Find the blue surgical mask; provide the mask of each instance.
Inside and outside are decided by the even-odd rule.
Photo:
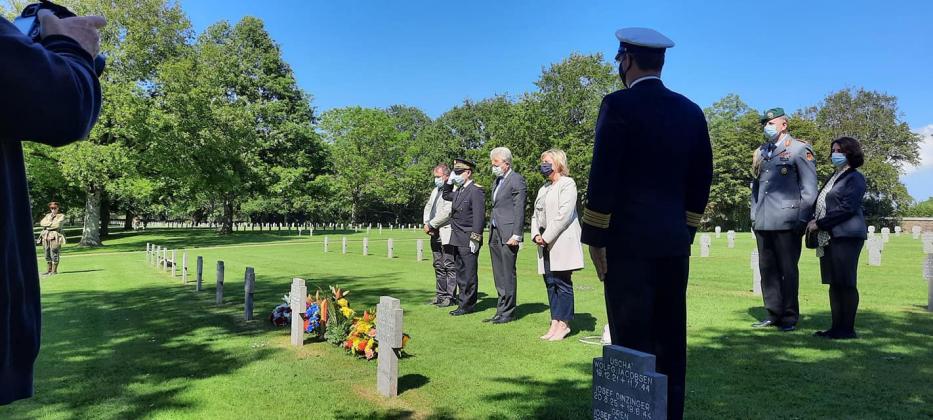
[[[492,165],[492,172],[495,177],[499,177],[503,176],[504,172],[502,168],[499,166]]]
[[[464,179],[461,174],[452,174],[450,178],[453,182],[455,184],[459,186],[463,185],[464,183]]]
[[[435,177],[434,180],[435,185],[437,188],[441,188],[444,185],[445,181],[442,177]]]
[[[546,177],[550,176],[553,171],[553,166],[551,163],[545,162],[540,165],[540,173]]]
[[[847,159],[845,154],[843,153],[835,152],[831,154],[831,160],[833,165],[838,168],[843,166],[847,163]]]
[[[764,128],[764,132],[768,139],[773,141],[774,140],[775,140],[779,133],[775,125],[770,124],[766,124]]]

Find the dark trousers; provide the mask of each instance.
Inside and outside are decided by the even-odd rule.
[[[454,255],[456,251],[454,247],[449,245],[443,245],[439,235],[433,235],[430,242],[436,279],[436,297],[437,301],[452,300],[456,298],[457,284],[456,278],[455,259]]]
[[[473,312],[477,299],[477,287],[478,283],[477,266],[477,254],[472,253],[469,246],[456,246],[456,251],[455,256],[457,284],[460,290],[460,296],[459,309],[468,312]]]
[[[510,238],[501,238],[502,231],[495,227],[491,227],[489,243],[494,281],[498,295],[497,311],[496,315],[504,319],[513,319],[516,305],[517,284],[516,277],[516,260],[519,247],[501,243],[503,239],[507,240]]]
[[[573,319],[574,313],[574,301],[573,286],[571,278],[573,271],[551,271],[548,252],[545,250],[544,263],[545,274],[543,276],[547,291],[551,317],[552,320],[558,320],[568,322]]]
[[[610,248],[608,257],[608,270],[604,285],[609,324],[613,344],[656,355],[657,372],[668,375],[668,419],[679,419],[683,417],[686,365],[686,291],[689,269],[689,256],[639,259],[613,256]]]
[[[824,249],[824,256],[820,258],[820,265],[822,282],[829,285],[829,298],[832,316],[832,324],[830,331],[849,335],[855,333],[854,325],[859,301],[859,294],[857,288],[857,271],[860,254],[865,240],[850,238],[834,238]]]
[[[799,302],[798,298],[799,280],[798,262],[801,254],[802,242],[802,235],[792,230],[782,230],[780,231],[755,231],[759,255],[759,266],[761,277],[761,284],[764,306],[768,313],[768,319],[776,324],[790,326],[797,324],[799,317]]]

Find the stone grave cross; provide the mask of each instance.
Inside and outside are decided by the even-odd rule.
[[[655,420],[667,418],[667,376],[656,372],[656,356],[616,345],[603,346],[603,356],[593,359],[592,403],[594,419],[651,419]]]

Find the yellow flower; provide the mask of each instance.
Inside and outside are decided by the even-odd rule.
[[[369,339],[366,346],[366,350],[372,350],[375,344],[375,340],[371,338],[372,339]]]
[[[342,298],[337,300],[337,304],[342,308],[344,308],[348,307],[348,302],[346,299]]]
[[[340,308],[341,312],[344,316],[345,318],[349,318],[353,316],[355,312],[351,309],[345,306]]]

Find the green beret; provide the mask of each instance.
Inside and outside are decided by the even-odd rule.
[[[771,120],[785,115],[783,108],[777,107],[775,108],[769,109],[762,114],[760,121],[763,125],[764,124]]]

